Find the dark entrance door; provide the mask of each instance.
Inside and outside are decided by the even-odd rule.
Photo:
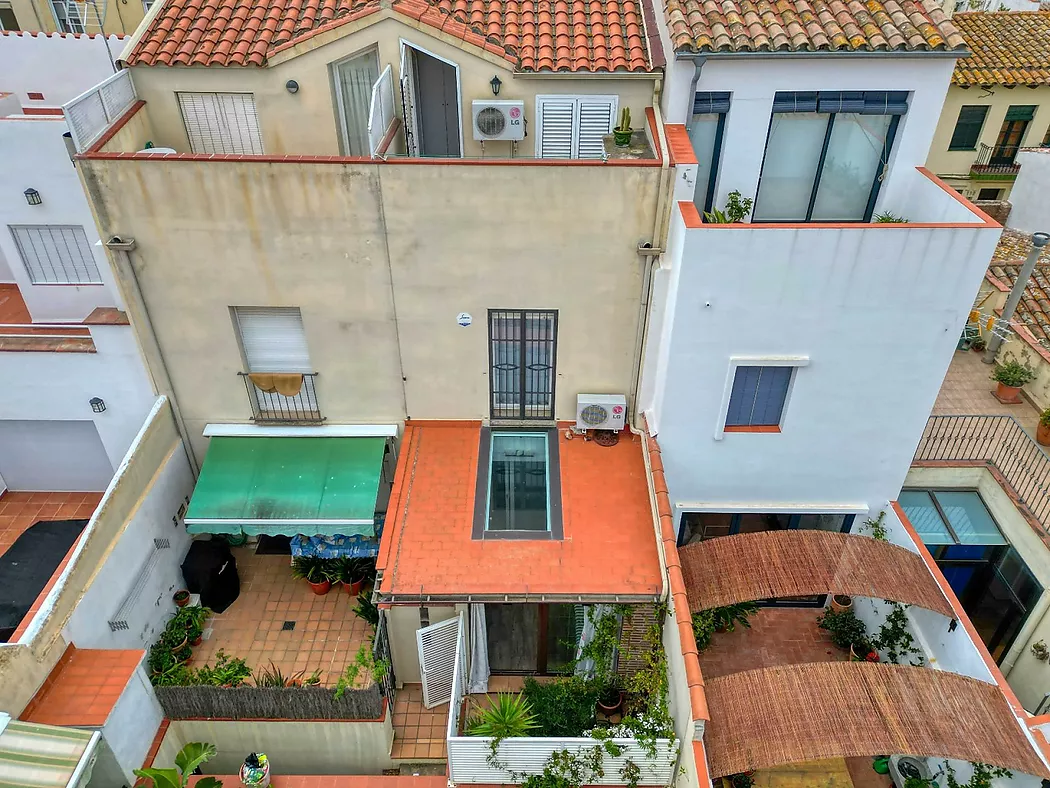
[[[460,143],[459,101],[455,66],[414,49],[415,76],[420,144],[420,155],[427,157],[461,157]]]

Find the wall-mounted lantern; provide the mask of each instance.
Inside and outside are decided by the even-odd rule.
[[[25,197],[29,205],[40,205],[42,201],[40,194],[36,189],[29,188],[24,191]]]

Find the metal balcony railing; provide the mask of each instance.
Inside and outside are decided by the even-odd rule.
[[[1015,503],[1040,524],[1044,532],[1050,534],[1050,458],[1014,418],[1007,415],[948,415],[930,416],[913,459],[913,465],[983,465],[995,470]]]
[[[287,396],[268,386],[264,376],[241,372],[237,373],[243,380],[253,412],[253,420],[261,423],[316,424],[325,421],[319,410],[316,388],[316,379],[319,373],[303,373],[301,385],[297,393]],[[260,380],[267,388],[260,387]]]
[[[977,175],[990,175],[1015,176],[1021,167],[1014,162],[1019,149],[1018,145],[991,146],[981,143],[978,147],[978,154],[974,162],[971,166],[971,173]]]

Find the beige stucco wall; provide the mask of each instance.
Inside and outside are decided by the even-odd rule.
[[[574,420],[577,393],[630,393],[642,281],[642,260],[636,246],[652,237],[661,168],[604,164],[561,166],[506,165],[322,164],[163,160],[145,157],[141,160],[81,160],[79,169],[94,205],[102,236],[134,237],[138,246],[132,255],[196,456],[204,457],[203,426],[209,422],[247,422],[252,413],[238,372],[244,370],[230,306],[297,306],[301,309],[322,411],[329,423],[389,423],[404,419],[481,419],[489,416],[487,309],[558,309],[556,417]],[[456,319],[461,311],[473,315],[473,326],[461,328]]]
[[[1050,550],[1030,524],[1018,511],[1006,493],[986,468],[911,468],[904,486],[927,489],[962,489],[977,490],[1006,538],[1018,553],[1044,589],[1050,589]],[[1046,693],[1050,692],[1050,664],[1038,660],[1031,654],[1030,645],[1042,639],[1050,645],[1050,616],[1045,615],[1050,605],[1050,591],[1045,590],[1000,666],[1010,685],[1026,709],[1033,711]]]
[[[106,33],[132,35],[147,13],[141,0],[108,0],[98,4],[100,15],[105,8],[103,29]],[[12,9],[21,30],[33,32],[58,32],[55,16],[48,0],[11,0]],[[99,32],[93,11],[88,11],[88,32],[95,33]],[[113,53],[115,58],[119,51],[115,46]]]
[[[652,105],[654,76],[641,79],[628,77],[532,78],[513,73],[510,62],[387,10],[357,22],[344,25],[271,57],[268,67],[135,67],[132,74],[139,97],[147,101],[157,132],[156,144],[185,152],[190,150],[175,91],[253,92],[266,154],[343,155],[329,65],[370,48],[378,48],[380,70],[391,64],[395,81],[395,106],[398,117],[403,115],[399,90],[401,39],[460,66],[464,154],[468,157],[482,156],[481,146],[471,138],[471,102],[475,99],[493,99],[489,81],[497,74],[503,83],[499,99],[524,100],[529,135],[519,146],[519,156],[535,156],[534,128],[535,98],[537,94],[614,94],[620,96],[619,105],[631,108],[633,128],[644,128],[645,108]],[[488,142],[484,155],[506,157],[511,154],[511,142]],[[284,86],[292,78],[299,83],[298,93],[290,94]],[[403,150],[402,137],[398,137],[398,150]]]
[[[112,137],[99,147],[100,152],[136,152],[144,149],[147,142],[151,141],[155,142],[155,132],[148,106],[140,106],[115,132]]]
[[[416,633],[420,626],[420,606],[398,605],[384,610],[387,620],[391,652],[391,660],[398,686],[408,683],[419,683],[421,679]],[[428,606],[430,624],[436,624],[454,617],[461,612],[466,616],[467,605],[454,606]]]
[[[956,125],[961,107],[965,105],[986,105],[990,107],[977,144],[994,145],[1010,105],[1037,105],[1037,110],[1022,142],[1023,146],[1038,146],[1042,141],[1050,124],[1050,86],[1034,88],[1020,87],[1010,89],[1000,86],[991,87],[991,95],[981,87],[965,89],[953,85],[948,91],[927,160],[927,168],[945,179],[967,197],[973,199],[981,188],[1005,188],[1004,197],[1008,197],[1012,181],[972,180],[968,177],[970,167],[977,157],[977,149],[970,151],[949,151],[948,146]]]

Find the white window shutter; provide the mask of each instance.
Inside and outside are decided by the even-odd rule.
[[[537,147],[537,157],[542,158],[574,158],[574,134],[577,103],[574,98],[552,97],[537,97],[537,104],[539,119],[539,127]]]
[[[605,151],[603,136],[610,134],[616,122],[617,96],[582,96],[579,99],[578,142],[576,157],[583,159],[601,159]]]
[[[241,93],[181,93],[177,93],[192,153],[213,154],[257,155],[263,153],[261,133],[253,94]]]
[[[312,373],[306,337],[299,308],[280,308],[236,307],[234,311],[249,372],[296,373]]]
[[[25,268],[33,284],[101,284],[102,280],[95,260],[94,253],[83,228],[78,226],[43,225],[39,226],[10,226],[11,231]]]

